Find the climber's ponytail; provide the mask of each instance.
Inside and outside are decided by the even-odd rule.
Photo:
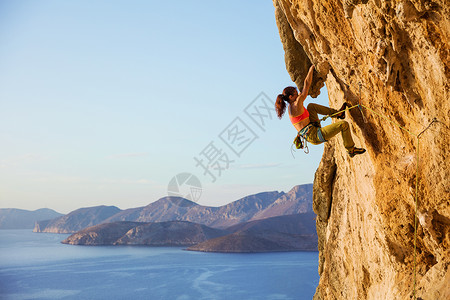
[[[296,87],[291,86],[287,87],[283,90],[283,93],[278,95],[276,100],[275,107],[278,118],[281,119],[286,109],[286,105],[285,101],[289,103],[289,96],[294,94],[296,90]]]
[[[283,115],[284,114],[286,109],[285,97],[283,94],[279,94],[277,97],[275,105],[276,112],[279,119],[281,119]]]

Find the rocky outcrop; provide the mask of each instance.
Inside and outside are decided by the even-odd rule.
[[[317,251],[317,236],[315,228],[315,213],[303,213],[305,214],[288,215],[247,222],[226,228],[232,233],[228,235],[206,241],[197,245],[187,248],[192,251],[215,252],[250,253],[255,252],[303,251]]]
[[[108,223],[92,226],[84,229],[71,235],[61,242],[64,244],[79,245],[89,245],[93,246],[104,245],[112,245],[119,239],[123,236],[130,230],[143,224],[139,222],[115,222],[113,223]]]
[[[110,217],[120,212],[121,210],[114,206],[96,206],[98,207],[81,208],[63,216],[54,219],[43,221],[36,222],[34,232],[63,233],[73,233],[83,229],[87,227],[102,223],[103,222]]]
[[[355,105],[361,98],[362,112],[357,108],[350,111],[347,116],[356,144],[367,149],[366,154],[349,159],[339,136],[327,143],[314,183],[314,208],[317,213],[320,259],[320,282],[314,299],[408,299],[413,296],[415,253],[417,265],[416,296],[425,299],[450,299],[449,271],[450,257],[450,170],[449,166],[450,120],[449,84],[450,72],[450,6],[447,0],[374,0],[370,1],[336,0],[274,0],[276,19],[284,49],[287,69],[295,83],[300,86],[310,64],[317,66],[311,96],[316,97],[322,84],[326,84],[331,107],[339,107],[345,101]],[[418,195],[417,207],[418,213],[417,236],[415,232],[416,187]],[[424,131],[434,119],[438,121]],[[419,146],[417,137],[422,132]]]
[[[33,211],[19,209],[9,208],[4,209],[0,209],[0,229],[31,229],[35,226],[35,222],[45,220],[52,219],[63,215],[51,209],[44,208]]]
[[[61,243],[76,245],[89,245],[93,246],[104,245],[135,245],[158,246],[188,246],[197,244],[229,233],[226,231],[212,228],[202,225],[184,221],[170,221],[168,222],[149,223],[133,222],[118,222],[102,224],[87,228],[68,237]]]

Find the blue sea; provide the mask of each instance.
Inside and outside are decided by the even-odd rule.
[[[312,299],[319,280],[318,271],[318,252],[303,252],[240,254],[206,253],[185,251],[181,248],[126,246],[82,246],[64,245],[59,242],[69,235],[58,234],[34,233],[29,230],[0,230],[0,299],[174,299],[178,300],[217,299],[247,300],[252,299]]]

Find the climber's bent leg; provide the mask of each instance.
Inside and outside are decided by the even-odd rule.
[[[334,109],[328,107],[313,103],[309,103],[311,104],[308,104],[307,109],[309,113],[309,116],[310,122],[319,122],[318,114],[323,115],[331,115],[337,113],[338,111]]]
[[[355,145],[353,140],[348,122],[344,121],[337,121],[337,122],[319,129],[321,132],[324,139],[328,141],[330,139],[336,135],[340,132],[342,133],[343,143],[344,141],[344,147],[349,151],[353,149]]]

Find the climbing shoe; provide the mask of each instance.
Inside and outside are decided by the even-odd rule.
[[[350,157],[354,157],[356,155],[362,154],[366,152],[367,151],[363,148],[358,148],[354,147],[352,150],[348,151],[348,153]]]
[[[336,118],[339,119],[344,119],[345,117],[345,110],[349,105],[345,102],[338,111],[343,111],[340,114],[336,115]]]

